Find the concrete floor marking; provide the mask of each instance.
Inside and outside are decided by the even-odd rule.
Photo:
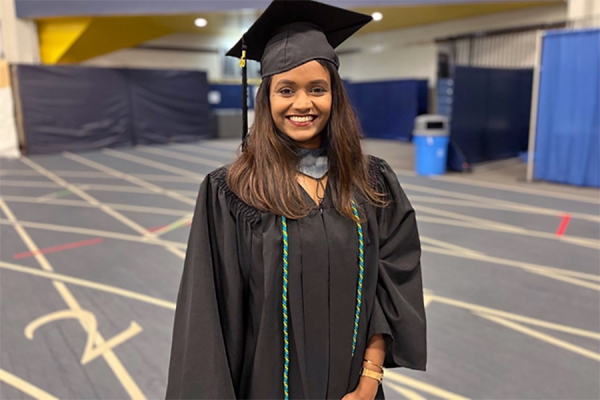
[[[562,237],[564,234],[567,228],[571,218],[572,217],[568,214],[567,214],[563,216],[560,224],[556,232],[556,235],[560,237]]]
[[[581,196],[563,193],[557,193],[521,186],[516,187],[498,183],[470,180],[445,175],[428,177],[433,180],[445,182],[454,182],[467,185],[483,187],[507,191],[514,192],[521,194],[528,194],[558,199],[576,201],[600,205],[600,200]],[[394,169],[394,172],[399,175],[407,175],[414,176],[414,172],[412,175],[406,171]]]
[[[33,169],[60,185],[70,190],[76,195],[93,205],[97,206],[98,208],[138,233],[146,240],[154,240],[158,238],[156,236],[134,221],[126,217],[106,204],[104,204],[82,190],[69,183],[36,163],[26,158],[22,158],[22,161]],[[169,245],[165,245],[166,250],[181,258],[185,258],[185,253],[175,247]]]
[[[520,213],[531,214],[546,215],[554,217],[562,214],[558,210],[548,209],[538,207],[534,207],[488,203],[486,204],[479,202],[465,200],[442,198],[437,197],[412,195],[410,198],[411,203],[415,204],[422,203],[429,203],[451,205],[462,207],[487,209]],[[596,223],[600,223],[600,216],[590,214],[578,213],[570,213],[571,219],[579,219]]]
[[[52,400],[59,400],[58,398],[35,386],[30,383],[0,368],[0,381],[1,381],[11,386],[25,394],[35,399]]]
[[[443,241],[424,236],[420,235],[420,239],[422,243],[426,243],[445,249],[458,252],[459,253],[463,253],[475,255],[481,255],[485,256],[485,254],[477,251],[456,245]]]
[[[182,216],[187,215],[190,211],[162,208],[133,205],[112,203],[103,203],[117,210],[163,215]],[[72,206],[76,207],[93,208],[97,208],[97,207],[81,200],[52,199],[42,204],[55,205]],[[20,196],[0,196],[3,199],[7,202],[38,203],[37,197]]]
[[[158,194],[162,194],[186,204],[194,206],[195,204],[195,200],[190,199],[177,192],[163,188],[148,182],[138,177],[128,174],[122,172],[85,158],[81,156],[69,153],[63,153],[63,157],[103,172],[107,174],[127,181],[136,185],[147,189]]]
[[[557,215],[564,214],[565,210],[551,209],[514,202],[488,197],[454,192],[447,190],[431,188],[412,184],[402,183],[402,186],[406,189],[453,198],[478,202],[483,203],[488,203],[507,206],[513,208],[527,210],[539,210],[541,214],[542,212],[546,213],[550,211],[552,215]],[[593,221],[599,221],[600,217],[593,216]],[[586,216],[586,214],[571,213],[571,215],[581,215]]]
[[[210,167],[219,168],[226,164],[225,163],[218,161],[180,153],[159,148],[149,147],[142,147],[135,148],[141,151],[147,153],[159,155],[165,157],[181,160]]]
[[[24,334],[29,340],[33,340],[35,331],[42,326],[55,321],[66,319],[76,319],[87,328],[88,336],[81,360],[81,364],[85,365],[99,356],[121,344],[143,331],[141,327],[137,322],[132,321],[129,327],[109,340],[103,343],[99,346],[95,345],[98,332],[97,320],[94,314],[86,310],[61,310],[39,317],[31,322],[25,327]]]
[[[459,253],[453,250],[449,250],[425,245],[422,247],[424,251],[475,260],[507,266],[519,268],[531,273],[535,273],[549,278],[576,285],[582,287],[595,290],[600,291],[600,286],[592,283],[581,280],[581,279],[592,280],[597,280],[597,276],[590,274],[574,271],[565,270],[541,265],[517,261],[484,255],[480,255],[464,253]]]
[[[395,383],[387,382],[384,380],[385,384],[383,385],[387,388],[390,388],[408,400],[427,400],[426,398],[420,395],[414,391],[396,384]]]
[[[46,248],[40,249],[36,252],[26,252],[18,253],[13,255],[13,259],[17,260],[23,258],[31,257],[39,253],[41,254],[45,254],[63,251],[78,248],[92,245],[102,243],[103,239],[101,238],[95,238],[89,240],[74,242]]]
[[[437,295],[430,295],[432,302],[439,303],[467,310],[472,313],[498,317],[502,319],[524,323],[530,325],[587,338],[595,339],[600,341],[600,332],[595,332],[555,323],[529,317],[476,304]]]
[[[48,182],[26,181],[18,181],[2,180],[2,186],[13,187],[17,187],[40,188],[57,188],[57,183]]]
[[[145,399],[145,397],[126,369],[123,366],[119,359],[114,354],[109,348],[102,356],[113,371],[116,377],[132,399]],[[5,214],[12,223],[22,240],[31,252],[35,252],[40,250],[6,204],[5,202],[0,199],[0,207]],[[70,309],[74,311],[80,311],[82,308],[63,282],[52,280],[53,285]],[[42,269],[49,272],[54,272],[54,269],[43,254],[36,254],[35,257]],[[98,346],[103,346],[105,341],[101,334],[97,333],[94,337],[94,343]],[[79,321],[84,330],[88,331],[89,327]]]
[[[232,161],[237,158],[236,151],[228,151],[213,149],[209,149],[197,146],[181,146],[181,150],[184,152],[190,152],[208,155],[210,156],[213,155],[230,159]]]
[[[139,293],[116,287],[87,280],[56,273],[4,262],[0,260],[0,268],[43,278],[50,279],[112,294],[171,310],[175,310],[176,303]]]
[[[182,227],[191,225],[191,221],[194,214],[189,214],[165,226],[160,227],[157,229],[152,231],[157,237],[166,233],[170,232],[174,230]]]
[[[61,232],[80,234],[97,237],[107,238],[153,245],[165,247],[168,246],[180,249],[185,249],[188,244],[180,242],[168,241],[162,239],[145,237],[135,235],[125,234],[114,232],[75,227],[51,224],[39,223],[35,222],[19,221],[20,225],[27,228],[38,229]],[[14,225],[10,220],[0,218],[0,224],[5,225]]]
[[[509,233],[518,235],[534,237],[564,242],[575,245],[595,249],[600,249],[600,240],[597,240],[583,237],[569,236],[558,236],[554,233],[531,230],[522,227],[506,224],[499,223],[494,221],[483,219],[446,211],[439,210],[428,207],[415,207],[417,214],[417,221],[427,222],[474,229],[491,231]],[[420,213],[426,213],[448,217],[446,218],[438,218],[421,215]],[[450,219],[455,218],[456,220]]]
[[[594,352],[560,339],[524,326],[506,319],[484,313],[475,312],[474,314],[480,317],[496,323],[531,337],[580,355],[600,362],[600,353]]]
[[[149,166],[154,168],[168,172],[174,173],[182,176],[203,179],[204,175],[193,173],[187,170],[179,168],[166,164],[158,162],[141,157],[128,154],[123,152],[107,149],[103,149],[102,152],[111,156],[129,161],[143,165]]]
[[[390,380],[401,385],[410,387],[418,390],[433,396],[436,398],[448,400],[469,400],[467,398],[429,384],[420,381],[412,378],[407,377],[393,370],[385,370],[385,379]]]

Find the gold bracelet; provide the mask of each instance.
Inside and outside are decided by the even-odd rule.
[[[383,372],[377,372],[363,367],[361,372],[361,376],[365,376],[369,378],[377,380],[381,386],[383,379]]]
[[[384,367],[375,363],[372,362],[372,361],[365,359],[363,359],[363,361],[376,367],[379,368],[382,373],[383,373],[384,369]]]

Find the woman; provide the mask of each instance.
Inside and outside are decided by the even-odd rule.
[[[243,145],[244,152],[231,166],[218,169],[207,176],[200,188],[177,305],[167,398],[308,398],[363,399],[384,398],[380,387],[384,367],[426,368],[425,323],[420,265],[420,246],[414,213],[391,168],[382,160],[361,155],[359,125],[349,104],[337,68],[340,64],[333,48],[371,19],[366,16],[312,1],[274,1],[230,54],[261,60],[263,80],[257,93],[255,122]]]

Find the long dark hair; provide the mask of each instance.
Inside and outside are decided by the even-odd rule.
[[[270,112],[270,93],[271,77],[266,77],[261,83],[257,93],[255,105],[255,120],[249,133],[244,151],[234,162],[228,171],[227,180],[230,189],[242,200],[253,207],[292,219],[298,219],[307,215],[314,206],[306,203],[296,179],[299,160],[292,139],[277,130]],[[385,206],[383,195],[375,190],[370,181],[367,161],[362,153],[360,139],[362,134],[358,120],[350,104],[341,79],[335,66],[327,61],[317,60],[330,73],[332,92],[332,106],[330,120],[321,134],[326,145],[329,163],[328,182],[335,189],[334,206],[338,212],[354,220],[351,202],[354,196],[354,189],[360,190],[370,203],[377,206]]]

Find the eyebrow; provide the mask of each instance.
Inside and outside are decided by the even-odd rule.
[[[278,81],[276,86],[285,85],[296,85],[296,82],[291,80],[283,79],[285,80]],[[327,87],[328,83],[326,80],[322,79],[318,79],[316,80],[310,81],[309,84],[313,85],[317,84],[326,85]]]

